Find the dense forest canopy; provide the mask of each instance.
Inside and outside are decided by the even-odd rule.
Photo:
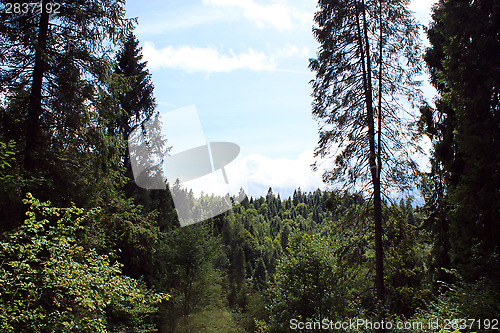
[[[0,329],[6,332],[279,332],[309,329],[408,332],[443,331],[478,332],[500,329],[500,177],[500,4],[493,0],[439,0],[434,7],[431,25],[425,30],[431,44],[424,52],[418,39],[419,27],[408,8],[408,0],[319,0],[312,33],[319,43],[317,57],[309,62],[315,77],[312,83],[312,110],[303,110],[319,121],[319,139],[315,156],[333,160],[333,167],[323,175],[331,190],[303,191],[298,187],[290,197],[282,197],[270,188],[265,196],[249,198],[220,215],[181,229],[170,191],[141,189],[134,181],[127,144],[128,135],[137,126],[155,115],[154,83],[134,30],[137,21],[126,17],[124,0],[58,1],[57,11],[50,1],[41,0],[38,13],[21,10],[35,5],[28,2],[1,0],[0,9]],[[422,135],[432,140],[431,172],[419,172],[409,150],[417,149]],[[439,94],[435,101],[423,101],[416,77],[426,67]],[[204,216],[203,206],[222,205],[227,198],[207,194],[197,197],[187,191],[183,195]],[[395,200],[392,191],[418,187],[425,201],[419,206],[411,195]],[[410,105],[418,106],[418,116],[411,118]],[[343,324],[357,322],[355,328]]]

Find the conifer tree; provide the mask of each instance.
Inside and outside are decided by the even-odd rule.
[[[146,62],[142,62],[142,54],[139,42],[131,31],[121,46],[116,56],[116,64],[115,73],[121,75],[128,88],[116,92],[116,97],[119,102],[119,106],[115,116],[114,120],[110,125],[110,132],[122,136],[124,144],[128,142],[129,136],[134,128],[141,125],[144,121],[152,117],[156,106],[153,94],[154,87],[151,81],[151,76],[149,72],[146,68]],[[123,165],[126,170],[127,184],[125,189],[127,197],[134,197],[138,198],[140,191],[142,198],[141,203],[145,205],[149,198],[145,191],[141,191],[133,182],[133,178],[129,148],[124,146],[122,155]]]
[[[427,106],[421,110],[423,123],[434,144],[434,166],[430,178],[430,185],[434,192],[441,193],[439,200],[429,195],[426,202],[431,210],[435,230],[439,231],[435,247],[437,264],[452,264],[469,282],[486,277],[495,278],[498,286],[500,244],[497,236],[500,231],[500,131],[500,57],[500,41],[498,34],[500,15],[498,2],[485,0],[469,2],[442,0],[433,8],[433,19],[428,34],[431,46],[426,53],[425,59],[431,74],[431,80],[440,95],[434,107]]]
[[[121,109],[115,122],[114,127],[114,131],[118,132],[126,138],[134,127],[153,115],[156,105],[153,93],[154,87],[151,81],[151,75],[146,68],[147,63],[143,61],[142,48],[139,47],[139,42],[131,31],[123,44],[116,57],[116,68],[115,72],[124,76],[129,82],[130,88],[125,92],[120,93],[118,98],[120,102]]]
[[[314,35],[320,44],[316,59],[311,59],[310,67],[316,74],[316,79],[312,81],[314,102],[312,111],[320,126],[320,138],[315,153],[316,157],[334,157],[334,168],[324,173],[323,180],[354,191],[369,192],[372,197],[375,238],[377,299],[383,303],[384,295],[382,227],[382,197],[388,189],[396,184],[403,188],[412,186],[410,174],[404,172],[415,168],[415,163],[411,160],[409,147],[417,149],[407,124],[412,115],[402,105],[403,98],[413,103],[418,97],[417,83],[413,77],[420,71],[419,56],[418,26],[407,8],[409,1],[363,0],[320,0],[315,19],[317,26],[313,29]]]
[[[116,175],[107,174],[107,168],[114,160],[117,147],[115,138],[109,136],[103,123],[109,120],[109,112],[114,103],[111,93],[116,82],[109,68],[111,48],[131,28],[133,21],[125,18],[124,0],[58,1],[58,7],[46,0],[39,2],[41,9],[38,14],[30,10],[9,14],[4,8],[13,1],[1,0],[0,46],[1,60],[0,80],[2,87],[8,90],[8,102],[3,118],[14,124],[21,124],[21,130],[2,133],[18,143],[23,162],[20,166],[24,177],[43,180],[45,185],[37,189],[28,184],[21,190],[34,192],[39,199],[47,199],[64,204],[72,201],[87,207],[90,201],[98,201],[100,196],[96,196],[93,188],[111,189]],[[27,1],[18,1],[22,6],[39,4]],[[94,182],[86,182],[83,175],[94,177]]]

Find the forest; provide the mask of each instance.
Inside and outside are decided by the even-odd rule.
[[[223,214],[181,228],[170,191],[142,189],[135,183],[126,141],[132,130],[157,114],[153,80],[134,31],[138,21],[126,17],[125,0],[90,0],[58,1],[58,8],[47,0],[36,2],[0,0],[0,331],[5,332],[291,332],[331,331],[372,332],[488,332],[500,330],[500,2],[493,0],[439,0],[433,7],[431,24],[425,30],[430,46],[424,48],[418,38],[420,28],[404,0],[318,0],[311,33],[320,45],[315,59],[309,59],[309,69],[316,76],[311,82],[311,109],[306,110],[318,123],[319,140],[314,153],[317,160],[328,159],[333,166],[322,175],[331,190],[303,191],[298,187],[290,197],[280,197],[270,186],[265,197],[249,197]],[[201,207],[225,204],[230,198],[184,191],[185,200]],[[420,172],[411,151],[420,152],[423,137],[432,142],[429,172]],[[439,95],[432,101],[425,101],[417,79],[425,70]],[[412,117],[409,108],[418,110]]]

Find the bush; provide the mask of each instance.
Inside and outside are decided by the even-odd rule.
[[[91,219],[97,210],[87,211],[76,207],[66,208],[58,208],[50,207],[50,202],[42,203],[28,194],[24,202],[30,206],[26,214],[27,218],[21,226],[14,231],[4,234],[0,243],[0,255],[3,259],[0,268],[0,326],[3,332],[105,332],[122,330],[124,325],[134,331],[153,331],[154,327],[146,324],[146,317],[157,310],[155,305],[169,296],[148,291],[138,280],[122,275],[119,262],[112,263],[109,255],[99,255],[93,248],[84,248],[77,240],[77,235],[83,230],[82,223],[85,219]]]

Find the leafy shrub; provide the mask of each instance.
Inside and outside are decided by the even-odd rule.
[[[27,218],[21,226],[14,231],[4,234],[0,243],[0,255],[3,259],[0,268],[0,327],[3,332],[100,332],[119,331],[125,326],[136,332],[153,331],[154,327],[147,325],[146,317],[157,310],[155,304],[168,299],[168,295],[154,293],[146,289],[138,280],[122,275],[119,262],[112,262],[109,255],[99,255],[93,248],[84,248],[77,240],[77,236],[82,230],[82,222],[86,219],[91,219],[97,210],[85,211],[77,207],[65,208],[51,207],[49,202],[43,203],[28,194],[24,202],[30,206],[26,214]]]

